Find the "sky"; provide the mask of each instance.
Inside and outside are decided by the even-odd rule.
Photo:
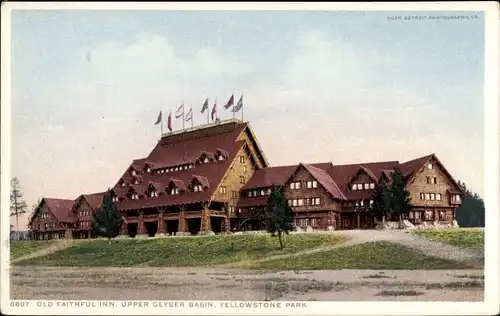
[[[464,182],[475,192],[483,195],[483,146],[484,18],[482,13],[456,12],[427,13],[434,16],[478,15],[476,19],[392,20],[387,17],[408,15],[403,12],[279,11],[153,11],[13,10],[11,26],[11,112],[12,162],[11,175],[19,178],[24,196],[30,208],[41,197],[75,198],[81,194],[102,191],[114,185],[133,159],[146,157],[160,138],[160,127],[154,125],[160,109],[166,114],[184,102],[187,107],[193,106],[195,125],[206,123],[206,115],[199,112],[207,96],[211,106],[216,99],[221,120],[231,118],[232,114],[221,107],[233,92],[236,99],[244,95],[244,120],[248,120],[272,166],[303,162],[331,162],[338,164],[383,160],[404,161],[435,153],[455,178]],[[182,123],[174,120],[174,130],[180,129]],[[21,228],[28,222],[26,216],[20,219]]]

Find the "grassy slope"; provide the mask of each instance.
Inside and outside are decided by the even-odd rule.
[[[49,240],[45,241],[22,241],[10,242],[10,258],[11,260],[19,258],[25,256],[53,245],[58,241],[55,240]]]
[[[19,265],[72,266],[202,266],[207,266],[247,260],[253,260],[279,254],[290,253],[326,245],[339,243],[344,241],[342,237],[323,234],[295,234],[286,236],[286,246],[285,250],[280,250],[278,240],[268,235],[250,235],[228,236],[198,237],[183,237],[152,239],[129,239],[115,240],[110,246],[107,240],[96,240],[76,245],[48,255],[18,262]]]
[[[457,262],[426,256],[418,252],[400,245],[387,242],[372,242],[369,243],[346,247],[339,248],[334,250],[277,260],[262,262],[249,263],[245,268],[258,269],[275,269],[279,270],[302,269],[410,269],[452,269],[471,268],[463,264]]]
[[[424,230],[415,230],[414,233],[426,238],[440,242],[464,248],[480,249],[484,248],[484,231],[477,229],[428,229]]]

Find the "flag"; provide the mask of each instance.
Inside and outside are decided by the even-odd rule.
[[[186,115],[186,116],[185,120],[188,121],[192,119],[192,113],[193,115],[192,110],[191,108]]]
[[[243,95],[242,95],[236,105],[232,110],[232,112],[238,112],[243,106]]]
[[[178,118],[184,115],[184,104],[183,104],[176,110],[176,114],[175,117]]]
[[[156,122],[154,125],[159,125],[157,124],[161,123],[162,119],[162,111],[160,111]]]
[[[225,105],[224,106],[225,109],[227,109],[233,105],[234,103],[234,94],[232,94],[232,95]]]
[[[217,100],[215,100],[211,113],[211,117],[212,121],[214,121],[216,116],[216,108]]]
[[[204,103],[201,110],[201,113],[203,113],[207,110],[208,110],[209,105],[208,104],[208,96]]]
[[[171,133],[172,131],[172,122],[171,113],[169,113],[167,124],[167,126],[170,131]]]

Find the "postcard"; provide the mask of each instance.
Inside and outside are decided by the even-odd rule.
[[[2,313],[21,315],[299,315],[424,314],[428,315],[497,314],[499,306],[498,264],[499,260],[499,11],[496,2],[358,3],[41,3],[15,2],[2,5],[2,205]]]

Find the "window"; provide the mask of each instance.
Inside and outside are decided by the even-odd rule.
[[[243,167],[243,172],[246,173],[247,173],[247,167],[245,164]]]
[[[252,191],[247,191],[247,195],[248,197],[252,197]]]
[[[430,200],[430,194],[429,193],[425,193],[425,200]]]
[[[431,210],[426,210],[425,213],[425,220],[428,221],[433,220],[434,218],[434,212]]]
[[[357,184],[353,184],[352,186],[352,190],[357,190]]]
[[[437,184],[437,177],[433,177],[433,184]]]
[[[460,201],[460,195],[456,194],[453,194],[451,197],[451,202],[455,203],[459,203]]]
[[[369,186],[370,189],[375,189],[375,183],[370,183]]]
[[[244,162],[245,164],[245,157],[243,156],[239,156],[239,162],[243,164]]]
[[[179,193],[179,188],[175,187],[172,187],[170,191],[170,194],[173,195],[178,195]]]
[[[237,199],[238,198],[238,194],[237,191],[232,191],[232,197],[233,199]]]
[[[298,199],[298,206],[304,206],[304,199]]]
[[[270,188],[268,189],[267,190],[267,195],[270,195],[272,190]]]
[[[299,181],[294,181],[296,182],[292,182],[290,183],[290,187],[292,190],[296,189],[294,190],[299,190],[301,187],[301,182]]]
[[[239,177],[240,179],[240,184],[245,184],[245,177],[241,176]]]
[[[442,199],[442,195],[439,193],[437,193],[436,196],[436,200],[441,201]]]
[[[310,222],[310,225],[313,226],[317,226],[317,219],[316,218],[312,218]]]
[[[136,175],[136,171],[135,170],[131,170],[131,175],[134,176]]]
[[[315,205],[320,205],[320,198],[315,198]]]
[[[360,202],[360,206],[364,206],[364,200],[361,200]]]
[[[201,184],[195,184],[193,187],[193,191],[196,192],[202,192],[203,190],[203,188]]]
[[[220,161],[224,160],[224,159],[223,155],[219,155],[218,160]]]
[[[292,206],[292,200],[288,200],[288,205],[291,206]]]
[[[428,169],[433,169],[433,165],[430,163],[427,165]]]
[[[364,185],[364,189],[367,190],[369,189],[369,183],[365,183]]]
[[[425,194],[424,193],[420,193],[420,200],[425,200]]]
[[[431,183],[431,177],[426,177],[426,183],[429,184]]]
[[[435,200],[435,195],[436,194],[432,193],[430,195],[430,200]]]
[[[152,170],[148,167],[146,169],[147,174],[148,173]]]
[[[126,185],[124,181],[122,181],[121,184],[121,186],[125,186]]]
[[[409,212],[409,219],[414,219],[414,212]]]
[[[221,186],[220,189],[220,193],[224,195],[227,193],[227,189],[226,186]]]
[[[312,182],[312,186],[313,188],[317,188],[318,184],[316,180],[313,180]]]
[[[421,218],[421,212],[414,212],[414,215],[416,216],[414,216],[416,220],[420,220]]]
[[[374,202],[374,200],[370,200],[369,203],[370,206],[372,206]]]
[[[292,201],[292,205],[295,206],[297,206],[298,202],[296,199],[293,199]]]
[[[234,206],[229,206],[229,211],[230,213],[234,213],[235,210]]]
[[[262,196],[265,196],[265,192],[266,193],[264,189],[263,188],[260,192],[261,197]]]
[[[441,221],[445,221],[446,219],[446,211],[439,211],[439,220]]]

